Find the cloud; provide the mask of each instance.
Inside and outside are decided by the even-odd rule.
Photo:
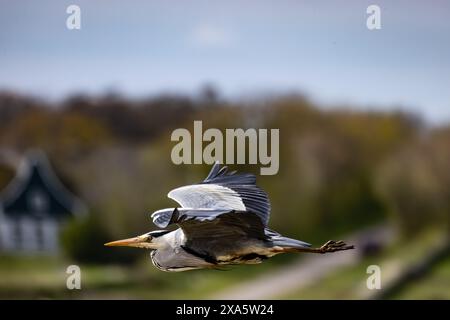
[[[205,24],[204,25],[200,25],[194,28],[190,34],[189,38],[189,42],[193,45],[198,47],[209,48],[226,48],[231,46],[234,42],[234,38],[229,31],[219,27]]]

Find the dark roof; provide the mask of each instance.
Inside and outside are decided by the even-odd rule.
[[[47,158],[44,153],[38,150],[34,150],[28,152],[19,166],[16,176],[0,195],[0,202],[3,207],[3,213],[7,216],[15,217],[24,216],[33,216],[37,217],[46,216],[51,216],[55,218],[63,218],[74,215],[87,213],[86,207],[82,202],[63,186],[53,171]]]

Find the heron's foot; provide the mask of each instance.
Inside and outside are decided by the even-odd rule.
[[[338,241],[330,240],[323,244],[319,249],[321,253],[326,253],[340,251],[352,249],[354,249],[354,246],[352,245],[347,245],[344,241],[340,240]]]

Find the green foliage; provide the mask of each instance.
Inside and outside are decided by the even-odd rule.
[[[61,235],[62,244],[65,254],[70,258],[80,263],[129,263],[134,262],[137,256],[135,251],[131,250],[120,250],[120,248],[109,249],[104,247],[104,243],[109,242],[112,240],[102,226],[102,223],[97,219],[95,215],[91,214],[89,217],[85,217],[73,220],[65,227]]]
[[[431,135],[402,149],[395,153],[381,167],[377,181],[379,193],[386,201],[390,207],[391,214],[406,236],[411,235],[432,225],[446,228],[450,233],[450,134],[437,130]]]
[[[49,108],[45,102],[0,94],[0,146],[20,151],[29,147],[41,147],[49,153],[51,161],[88,205],[96,208],[95,219],[72,223],[69,228],[66,245],[71,256],[80,257],[89,252],[84,260],[120,259],[122,252],[135,252],[140,250],[106,250],[101,246],[91,247],[91,243],[132,236],[154,229],[147,215],[156,209],[177,205],[165,196],[172,188],[202,180],[210,168],[206,165],[175,165],[171,163],[170,153],[174,143],[169,140],[172,129],[183,127],[192,130],[193,120],[203,120],[203,128],[280,128],[280,172],[274,176],[258,176],[258,184],[268,192],[272,203],[271,227],[281,232],[313,242],[325,240],[331,234],[347,232],[385,218],[389,213],[402,229],[412,233],[429,224],[447,224],[450,210],[450,130],[443,128],[426,128],[415,115],[397,112],[353,111],[345,106],[324,110],[303,97],[294,95],[261,100],[230,103],[207,95],[201,100],[180,96],[164,96],[134,101],[115,96],[92,98],[80,96],[69,99],[56,108]],[[259,166],[247,165],[232,166],[235,170],[258,173]],[[8,179],[7,172],[0,171],[0,180]]]

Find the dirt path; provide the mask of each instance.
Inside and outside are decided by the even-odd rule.
[[[312,255],[301,259],[283,268],[279,268],[273,272],[267,273],[262,276],[226,290],[210,298],[213,299],[236,300],[269,299],[276,298],[307,286],[321,279],[339,268],[357,264],[361,258],[361,251],[357,244],[365,243],[369,240],[376,241],[377,245],[383,245],[392,240],[394,233],[392,229],[385,226],[376,226],[351,235],[343,239],[348,243],[356,245],[357,249],[324,255]]]

